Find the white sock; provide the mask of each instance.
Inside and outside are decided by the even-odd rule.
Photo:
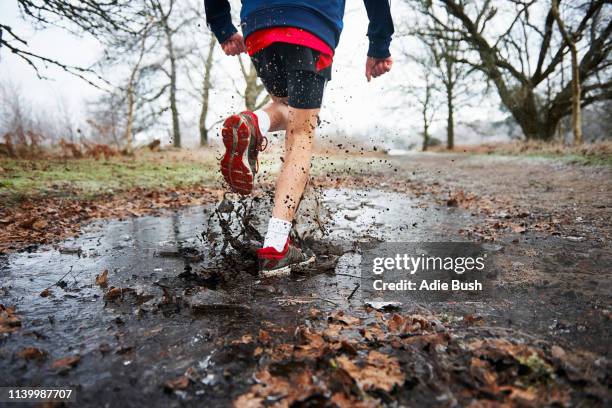
[[[273,247],[279,252],[283,250],[287,241],[291,227],[291,222],[276,218],[272,217],[269,222],[268,227],[263,246],[264,248],[269,247]]]
[[[259,129],[262,135],[265,136],[269,130],[271,121],[269,116],[265,111],[261,110],[258,110],[253,113],[257,116],[259,127]]]

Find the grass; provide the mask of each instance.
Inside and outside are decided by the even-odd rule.
[[[89,158],[74,160],[50,159],[28,160],[0,159],[0,197],[9,201],[18,201],[23,197],[65,197],[77,199],[88,199],[99,195],[119,193],[138,187],[149,190],[160,190],[186,187],[198,184],[210,185],[217,179],[217,165],[213,154],[181,154],[172,152],[162,153],[141,153],[133,157],[115,157],[97,160]]]
[[[481,154],[505,156],[517,156],[558,160],[565,162],[583,165],[606,166],[612,166],[612,142],[607,141],[588,144],[584,144],[580,146],[573,146],[556,143],[549,143],[534,141],[522,142],[518,141],[516,142],[497,144],[484,144],[472,146],[456,146],[455,152],[471,154]],[[442,151],[439,148],[434,150]]]

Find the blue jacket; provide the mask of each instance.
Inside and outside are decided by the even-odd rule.
[[[301,28],[314,34],[325,42],[333,49],[337,47],[343,26],[343,20],[345,5],[345,0],[242,0],[241,19],[242,32],[245,37],[257,30],[272,27],[285,26]],[[389,48],[394,28],[390,10],[389,0],[364,0],[365,5],[370,22],[368,28],[369,45],[368,56],[379,58],[390,57]],[[207,23],[219,42],[223,42],[237,31],[232,23],[229,0],[204,0]]]

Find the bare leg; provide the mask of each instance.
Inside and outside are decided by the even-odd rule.
[[[272,101],[263,107],[262,110],[266,112],[270,119],[270,127],[269,131],[271,132],[283,130],[287,129],[288,112],[287,97],[282,98],[271,96]]]
[[[316,125],[319,109],[298,109],[289,107],[286,132],[284,160],[276,185],[274,205],[272,216],[290,222],[293,218],[309,177],[309,172]]]

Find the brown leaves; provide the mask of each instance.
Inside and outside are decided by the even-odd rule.
[[[327,319],[331,322],[337,322],[348,326],[360,324],[360,319],[356,317],[352,316],[345,315],[343,311],[339,311],[332,313]]]
[[[249,344],[253,342],[253,336],[249,334],[244,334],[240,339],[231,341],[233,342],[230,343],[234,345],[243,344]]]
[[[68,356],[54,361],[51,366],[52,369],[56,369],[60,372],[64,372],[69,370],[76,366],[79,362],[81,358],[78,354],[73,356]]]
[[[115,300],[121,298],[125,293],[132,292],[135,290],[131,288],[120,288],[112,286],[111,286],[104,296],[104,300]]]
[[[172,380],[168,380],[168,381],[164,383],[164,389],[168,390],[169,391],[179,390],[183,390],[187,388],[189,386],[190,380],[186,375],[184,375]]]
[[[450,194],[446,202],[447,206],[452,207],[456,207],[461,205],[463,206],[466,202],[474,200],[477,197],[472,194],[466,194],[462,189]]]
[[[52,293],[50,289],[51,288],[45,288],[39,295],[42,297],[47,297],[51,295]]]
[[[360,334],[364,337],[364,339],[370,342],[374,342],[383,340],[384,339],[386,335],[378,325],[372,325],[367,327],[360,330]]]
[[[345,356],[339,356],[336,360],[340,368],[346,371],[349,376],[354,380],[360,388],[366,391],[370,390],[379,389],[389,392],[396,386],[402,385],[405,381],[405,377],[400,368],[398,360],[394,358],[376,351],[370,351],[365,362],[360,366]]]
[[[7,333],[11,333],[17,331],[21,326],[21,318],[15,314],[15,307],[6,307],[0,303],[0,334]]]
[[[398,314],[393,314],[390,319],[385,321],[389,331],[393,332],[406,333],[418,332],[426,330],[431,330],[435,325],[439,324],[437,320],[430,316],[428,317],[417,314],[402,316]]]
[[[48,226],[48,222],[46,220],[42,219],[38,219],[32,224],[32,228],[36,230],[43,230]]]
[[[494,362],[510,358],[516,360],[521,359],[525,359],[537,352],[532,348],[523,344],[514,344],[508,340],[495,338],[496,339],[475,340],[467,344],[468,349],[472,351],[478,357],[487,359]]]
[[[326,388],[324,384],[316,383],[312,372],[308,369],[300,370],[291,373],[288,380],[271,374],[266,368],[257,373],[254,377],[257,383],[251,387],[250,391],[235,400],[233,406],[239,408],[262,407],[267,399],[275,400],[279,400],[273,407],[288,407],[307,400],[316,395],[323,395]]]
[[[136,188],[116,195],[105,197],[98,197],[96,201],[74,200],[67,200],[55,197],[43,198],[26,198],[16,207],[0,207],[0,224],[4,225],[0,232],[0,252],[17,250],[31,244],[46,244],[78,233],[83,222],[96,219],[114,217],[119,218],[134,215],[150,214],[163,208],[176,208],[189,205],[199,205],[210,201],[214,198],[213,191],[201,185],[191,186],[186,185],[179,190],[173,189],[151,192],[141,188]],[[66,190],[71,186],[66,186],[63,190],[65,194],[73,193],[77,198],[82,192],[77,190],[73,191]]]
[[[258,339],[260,343],[265,344],[269,344],[271,340],[271,338],[268,332],[264,330],[260,330],[259,332]]]
[[[314,359],[322,356],[325,351],[326,351],[327,343],[321,334],[315,332],[311,332],[309,328],[303,327],[296,332],[296,337],[300,343],[294,347],[294,357],[300,359]]]
[[[262,330],[257,337],[258,346],[253,354],[263,366],[254,378],[256,383],[233,403],[237,407],[258,407],[263,406],[288,407],[306,401],[315,406],[360,407],[380,406],[384,403],[378,399],[385,392],[393,401],[400,394],[406,397],[405,383],[409,371],[413,381],[430,390],[437,389],[441,385],[452,388],[459,405],[476,407],[507,406],[536,407],[556,404],[564,407],[570,400],[569,392],[553,380],[564,371],[574,373],[572,377],[583,384],[588,383],[588,370],[581,371],[575,368],[580,362],[569,358],[570,353],[555,345],[548,353],[534,345],[503,338],[474,335],[480,328],[482,317],[469,315],[444,326],[435,315],[419,314],[380,313],[372,311],[369,316],[361,318],[338,312],[331,313],[327,319],[319,319],[318,314],[307,325],[297,326],[294,338],[286,342],[279,342],[283,337],[268,338],[267,332]],[[249,342],[257,341],[250,335],[246,335]],[[268,357],[258,359],[263,353]]]
[[[492,387],[496,387],[497,377],[491,366],[487,361],[476,358],[472,358],[470,361],[469,371],[472,376],[480,382],[483,386]]]
[[[43,351],[37,348],[33,347],[25,347],[22,351],[18,353],[18,356],[26,360],[42,360],[46,357],[46,353]]]
[[[95,284],[101,287],[102,288],[106,288],[108,285],[108,271],[106,268],[103,272],[95,277]]]

